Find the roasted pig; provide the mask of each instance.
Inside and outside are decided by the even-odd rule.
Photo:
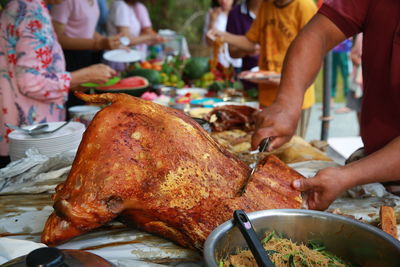
[[[206,238],[213,229],[223,222],[231,218],[234,209],[242,209],[248,212],[265,209],[284,208],[300,208],[302,201],[300,193],[292,189],[290,185],[293,180],[303,177],[273,156],[265,158],[243,196],[237,194],[249,175],[250,168],[219,145],[193,120],[179,111],[123,94],[86,95],[81,93],[79,97],[88,102],[97,103],[113,103],[98,113],[85,132],[69,175],[66,181],[58,186],[54,197],[54,211],[47,220],[42,235],[42,241],[47,244],[53,246],[101,226],[114,219],[118,219],[125,223],[172,240],[185,247],[201,249]]]
[[[219,107],[214,108],[211,112],[206,115],[205,119],[211,122],[213,130],[218,132],[223,131],[235,129],[241,129],[247,131],[254,130],[255,123],[255,119],[254,114],[258,111],[250,106],[238,105],[226,105]],[[215,119],[212,117],[215,116]]]

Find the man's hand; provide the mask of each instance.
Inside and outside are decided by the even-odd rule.
[[[296,189],[303,192],[307,192],[307,203],[309,209],[318,210],[323,210],[327,209],[332,202],[342,193],[350,187],[349,184],[350,180],[346,176],[340,167],[329,167],[318,172],[315,177],[306,179],[298,180],[293,181],[292,186]]]
[[[275,102],[275,103],[256,114],[256,128],[255,132],[252,137],[252,148],[256,149],[261,141],[265,138],[269,137],[273,137],[268,149],[270,151],[279,147],[290,140],[293,135],[294,135],[300,115],[301,111],[287,106],[283,103],[279,102]]]

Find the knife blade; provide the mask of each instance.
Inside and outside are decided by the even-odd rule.
[[[265,152],[265,151],[268,147],[270,142],[270,137],[263,139],[260,144],[259,147],[257,155],[257,159],[255,165],[249,175],[246,182],[245,182],[243,186],[240,190],[239,192],[240,196],[244,194],[248,184],[249,184],[252,178],[252,177],[256,170],[260,160],[261,160],[260,155],[260,153]]]

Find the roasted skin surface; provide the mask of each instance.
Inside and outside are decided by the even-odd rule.
[[[67,180],[56,188],[54,198],[54,212],[47,220],[42,236],[42,241],[49,245],[56,245],[76,236],[89,231],[117,218],[126,223],[170,239],[185,247],[201,249],[208,234],[221,223],[231,218],[234,209],[243,209],[248,212],[265,209],[280,208],[300,208],[302,201],[300,193],[292,189],[290,185],[291,181],[303,177],[273,156],[265,158],[243,196],[237,196],[250,171],[248,167],[220,146],[192,119],[178,111],[123,94],[114,94],[90,95],[78,94],[81,98],[89,102],[104,103],[114,103],[100,111],[86,130]]]

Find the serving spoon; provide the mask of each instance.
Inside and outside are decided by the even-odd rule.
[[[32,127],[27,129],[25,128],[18,127],[10,124],[5,123],[6,127],[24,132],[32,136],[42,134],[46,134],[53,133],[59,130],[68,124],[68,123],[72,121],[70,120],[63,123],[63,124],[56,128],[52,130],[46,130],[46,129],[49,125],[46,123],[32,126]]]
[[[42,130],[43,130],[49,126],[47,123],[42,124],[34,125],[28,128],[22,128],[11,124],[5,123],[5,126],[11,129],[17,130],[30,134],[30,135],[35,133],[39,131],[42,132]]]

